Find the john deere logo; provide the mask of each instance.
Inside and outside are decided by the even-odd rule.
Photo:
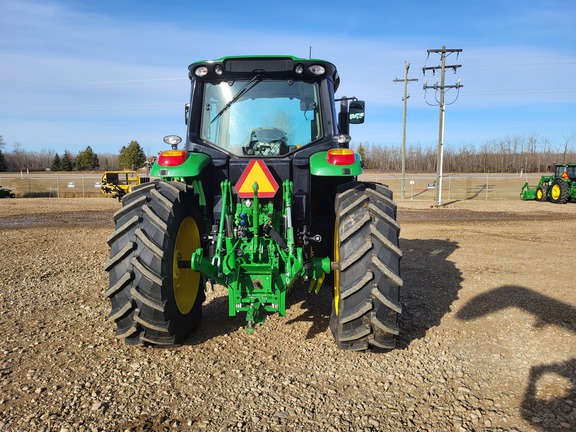
[[[267,166],[262,160],[251,160],[242,174],[236,185],[236,189],[240,198],[249,198],[254,196],[254,183],[258,183],[258,198],[273,198],[279,187]]]

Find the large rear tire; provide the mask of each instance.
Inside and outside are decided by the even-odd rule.
[[[181,183],[156,181],[134,187],[133,191],[122,199],[123,207],[114,214],[116,229],[108,239],[110,258],[105,267],[109,274],[109,287],[105,294],[111,301],[110,319],[116,323],[116,335],[130,345],[173,345],[182,342],[199,323],[205,296],[201,275],[189,268],[180,268],[178,261],[189,261],[193,251],[199,248],[203,225],[197,198],[192,189]]]
[[[560,179],[556,179],[553,183],[550,190],[550,202],[560,204],[564,204],[568,202],[569,198],[569,187],[568,183]]]
[[[385,185],[365,182],[351,182],[341,186],[337,192],[335,203],[336,217],[334,235],[334,260],[337,264],[337,268],[334,272],[334,296],[330,324],[337,346],[343,349],[362,351],[374,348],[391,349],[395,348],[395,339],[399,332],[398,323],[398,316],[401,312],[400,291],[403,281],[400,277],[400,261],[402,253],[399,247],[399,234],[400,228],[396,220],[396,206],[392,200],[392,193]]]

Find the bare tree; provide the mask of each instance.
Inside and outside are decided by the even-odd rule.
[[[444,153],[444,166],[446,172],[476,173],[509,173],[532,172],[546,172],[551,164],[561,162],[576,162],[576,132],[564,137],[562,147],[554,146],[550,140],[533,135],[527,137],[520,135],[508,136],[500,140],[491,140],[481,145],[479,149],[470,146],[462,145],[455,148],[446,145]],[[364,160],[369,162],[364,166],[374,169],[399,172],[401,165],[400,145],[373,145],[361,143],[364,154]],[[423,148],[419,143],[407,146],[406,169],[413,172],[434,172],[436,164],[436,151],[432,148]]]

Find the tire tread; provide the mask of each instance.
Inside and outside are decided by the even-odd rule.
[[[396,209],[391,191],[383,185],[367,182],[351,182],[339,187],[335,198],[336,219],[339,223],[338,232],[338,269],[339,273],[338,306],[334,305],[330,321],[330,326],[338,347],[346,350],[364,351],[372,348],[391,349],[395,348],[395,338],[399,334],[398,317],[402,310],[399,294],[403,281],[400,275],[399,261],[402,257],[402,251],[399,246],[399,238],[400,226],[396,220]]]

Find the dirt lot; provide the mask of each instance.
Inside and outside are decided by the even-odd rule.
[[[576,204],[560,205],[519,201],[460,201],[435,209],[425,202],[399,201],[404,279],[400,348],[388,353],[353,353],[336,350],[328,326],[331,289],[324,289],[315,297],[298,288],[290,294],[286,318],[270,317],[252,336],[243,331],[244,318],[227,318],[227,293],[220,287],[209,293],[202,324],[182,348],[166,350],[127,347],[114,338],[114,326],[106,319],[110,308],[103,296],[108,281],[102,265],[109,259],[106,239],[113,229],[112,214],[120,205],[114,199],[39,199],[0,200],[0,427],[0,431],[151,430],[282,430],[531,431],[576,430],[576,295],[573,272]]]

